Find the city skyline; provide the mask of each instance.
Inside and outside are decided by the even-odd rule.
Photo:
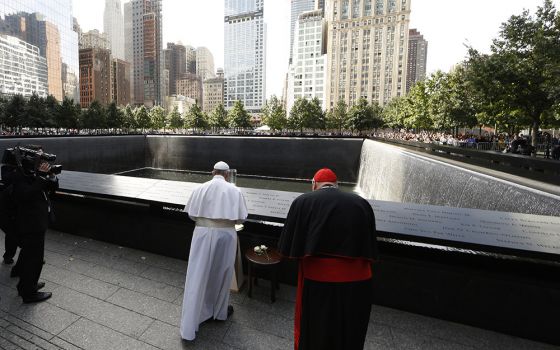
[[[498,35],[500,25],[512,15],[521,13],[522,9],[529,9],[533,14],[537,6],[543,5],[541,1],[527,0],[514,0],[506,2],[493,2],[474,0],[468,3],[457,3],[445,7],[440,3],[427,0],[413,0],[410,28],[417,28],[430,43],[427,71],[428,75],[438,69],[447,71],[455,64],[461,61],[466,54],[465,43],[483,51],[488,51],[492,39]],[[223,0],[214,0],[203,2],[193,1],[165,0],[163,4],[163,43],[180,41],[185,45],[208,47],[214,56],[216,67],[224,67],[223,42]],[[267,24],[268,46],[267,79],[267,98],[273,94],[281,96],[288,67],[290,34],[290,0],[265,0],[264,20]],[[91,29],[102,29],[102,17],[104,1],[100,0],[86,2],[73,0],[74,14],[85,31]],[[553,0],[558,8],[560,0]],[[209,15],[200,16],[201,12]]]

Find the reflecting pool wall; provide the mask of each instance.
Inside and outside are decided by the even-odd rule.
[[[413,203],[508,212],[513,212],[539,215],[560,216],[560,197],[493,177],[482,174],[410,152],[403,148],[371,140],[365,140],[362,148],[358,181],[358,186],[365,198],[380,200],[407,203]]]

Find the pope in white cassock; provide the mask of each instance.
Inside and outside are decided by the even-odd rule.
[[[185,211],[196,223],[191,244],[186,278],[180,329],[182,339],[194,340],[200,324],[208,319],[225,320],[233,312],[233,308],[229,304],[229,292],[234,271],[234,265],[237,248],[237,236],[235,228],[235,224],[241,223],[246,219],[248,214],[245,201],[240,189],[227,181],[229,177],[229,165],[221,161],[215,164],[213,172],[213,179],[203,184],[194,190],[185,207]]]

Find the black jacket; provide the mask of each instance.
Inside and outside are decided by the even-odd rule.
[[[375,217],[370,204],[364,199],[354,194],[343,192],[335,188],[324,188],[313,192],[304,194],[295,199],[290,208],[279,242],[279,250],[282,255],[293,258],[300,258],[312,255],[320,255],[355,258],[363,258],[374,261],[377,257],[377,247]]]
[[[27,234],[45,232],[49,224],[49,219],[52,214],[52,208],[50,202],[49,195],[58,189],[58,179],[48,179],[43,177],[30,175],[25,177],[19,170],[14,178],[14,187],[13,194],[16,205],[16,225],[18,233]]]

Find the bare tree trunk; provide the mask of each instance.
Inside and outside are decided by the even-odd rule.
[[[532,136],[531,145],[533,146],[533,150],[531,156],[536,158],[538,139],[537,141],[537,137],[539,126],[539,121],[535,119],[533,122],[532,129]]]

